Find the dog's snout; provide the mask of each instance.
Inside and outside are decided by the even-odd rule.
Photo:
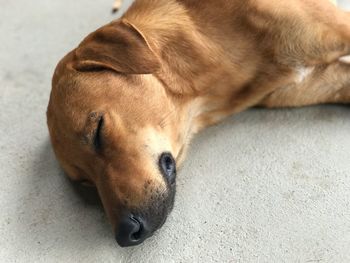
[[[128,214],[121,219],[116,235],[116,239],[118,243],[121,247],[125,247],[137,245],[143,242],[150,235],[150,231],[148,227],[148,225],[145,219],[141,217],[137,217],[131,214]]]

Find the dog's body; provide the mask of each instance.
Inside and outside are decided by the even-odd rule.
[[[295,0],[291,1],[269,0],[216,0],[137,0],[122,18],[94,32],[60,62],[53,79],[53,87],[48,112],[48,121],[52,142],[58,158],[71,179],[76,181],[85,180],[96,185],[107,213],[117,233],[117,240],[122,245],[137,245],[161,226],[170,210],[174,199],[175,187],[172,181],[175,172],[171,155],[180,164],[191,138],[200,130],[219,121],[228,116],[254,106],[275,107],[294,107],[322,103],[350,103],[350,67],[346,56],[350,54],[350,15],[341,11],[325,0]],[[129,237],[136,232],[138,237]]]
[[[324,103],[348,103],[350,99],[349,90],[349,67],[337,60],[350,53],[349,47],[344,45],[349,42],[350,32],[350,15],[341,17],[339,10],[327,3],[317,4],[305,1],[282,2],[261,0],[249,2],[229,1],[208,2],[183,1],[190,7],[184,11],[182,6],[173,1],[157,5],[153,2],[138,2],[124,17],[147,36],[147,40],[155,45],[163,39],[172,38],[177,42],[166,47],[168,56],[166,64],[171,66],[173,58],[187,58],[174,68],[170,68],[166,73],[167,77],[175,72],[180,76],[172,76],[176,80],[167,86],[172,92],[184,95],[195,95],[186,103],[181,102],[177,110],[186,107],[183,111],[192,113],[185,122],[183,135],[189,142],[193,134],[205,127],[218,122],[228,116],[254,106],[277,107],[296,107]],[[177,32],[171,32],[172,27],[181,28],[185,35],[179,36]],[[188,21],[187,10],[194,12],[195,21]],[[153,18],[145,21],[139,15],[139,10]],[[157,23],[163,20],[164,13],[167,21],[166,25]],[[200,33],[196,27],[207,30]],[[316,26],[311,20],[317,18]],[[164,36],[158,33],[166,31]],[[153,47],[158,50],[164,47]],[[207,25],[209,17],[211,24]],[[153,26],[148,22],[154,22]],[[344,35],[340,35],[341,30]]]

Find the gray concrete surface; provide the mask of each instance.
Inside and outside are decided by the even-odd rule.
[[[34,0],[0,1],[0,226],[0,262],[338,262],[350,262],[350,112],[348,107],[334,106],[322,106],[291,110],[251,110],[233,117],[222,124],[203,133],[194,141],[186,163],[179,175],[176,205],[165,226],[152,238],[139,247],[124,249],[119,248],[115,242],[110,228],[102,211],[86,205],[75,195],[56,162],[49,143],[45,115],[50,89],[50,78],[57,61],[89,32],[114,18],[109,13],[112,0],[62,0],[56,1]],[[346,0],[341,3],[350,6]]]

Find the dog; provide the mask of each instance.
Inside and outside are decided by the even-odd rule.
[[[216,0],[136,0],[122,17],[102,27],[85,38],[78,47],[69,53],[59,62],[53,77],[51,94],[47,112],[47,120],[52,145],[59,162],[71,180],[87,187],[96,187],[118,243],[121,247],[139,245],[163,225],[174,204],[177,168],[183,163],[190,142],[194,135],[203,129],[218,122],[231,115],[253,107],[296,107],[327,103],[337,103],[346,104],[350,102],[350,15],[334,6],[327,0]]]

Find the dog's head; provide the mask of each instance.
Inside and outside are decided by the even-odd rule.
[[[106,212],[116,234],[116,239],[121,246],[138,245],[163,224],[174,203],[176,171],[175,160],[181,151],[181,147],[177,145],[178,137],[173,125],[177,122],[173,103],[163,85],[154,74],[160,67],[160,62],[141,33],[132,25],[126,21],[117,21],[103,27],[90,35],[74,50],[67,55],[59,64],[53,78],[53,87],[47,113],[50,136],[57,157],[71,180],[85,184],[96,186]]]

